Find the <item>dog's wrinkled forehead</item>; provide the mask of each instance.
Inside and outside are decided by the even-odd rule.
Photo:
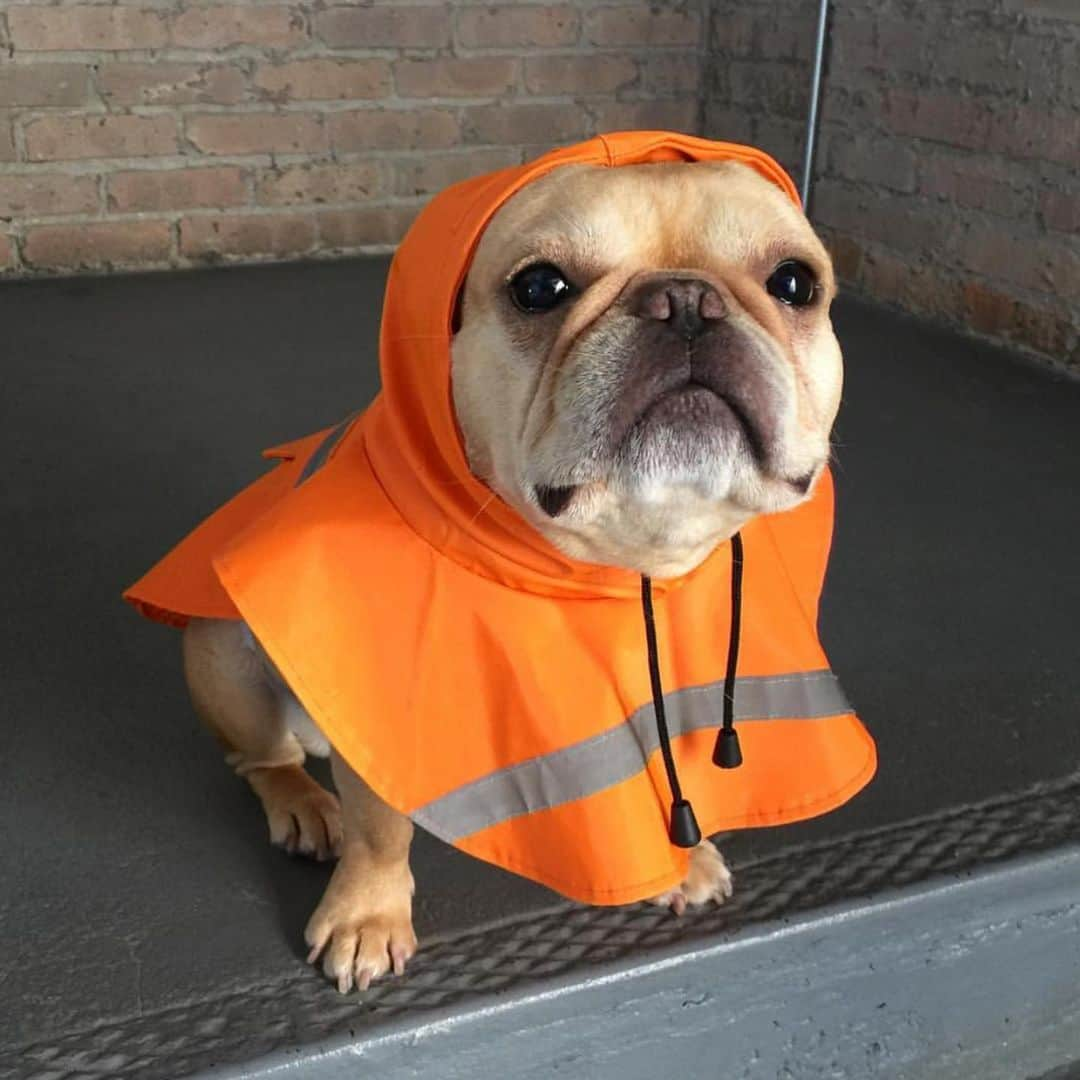
[[[668,163],[616,166],[573,165],[556,169],[515,194],[496,212],[481,237],[465,282],[466,302],[498,290],[508,277],[529,263],[551,261],[584,286],[616,267],[701,267],[728,265],[758,274],[785,258],[797,258],[818,271],[827,289],[832,287],[827,255],[799,208],[777,187],[749,167],[735,162]]]

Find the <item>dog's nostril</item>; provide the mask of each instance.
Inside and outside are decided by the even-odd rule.
[[[672,317],[672,304],[667,290],[662,288],[648,290],[645,295],[640,298],[640,302],[635,313],[644,317],[660,321],[666,321]]]
[[[631,310],[640,317],[669,323],[685,337],[690,338],[697,336],[704,330],[708,321],[724,318],[727,312],[725,303],[718,291],[708,282],[698,279],[684,279],[676,278],[650,282],[639,291]]]
[[[727,306],[717,290],[711,286],[706,285],[699,302],[699,312],[706,320],[716,320],[726,318],[727,314]]]

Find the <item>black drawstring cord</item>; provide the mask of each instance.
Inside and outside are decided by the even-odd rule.
[[[740,534],[736,533],[731,538],[731,621],[723,699],[723,723],[715,744],[712,760],[714,764],[722,768],[737,768],[743,761],[737,733],[734,728],[735,686],[741,628],[743,548]]]
[[[674,760],[667,723],[660,672],[650,577],[641,575],[641,593],[651,687],[660,746],[672,795],[669,835],[672,845],[691,849],[701,841],[701,833],[691,803],[683,797]],[[736,768],[743,762],[737,733],[734,728],[735,685],[741,627],[743,548],[740,534],[731,537],[731,620],[723,698],[723,719],[713,753],[713,763],[722,768]]]
[[[669,835],[673,845],[684,848],[692,848],[701,841],[701,834],[691,804],[683,798],[675,766],[666,719],[663,692],[661,681],[652,601],[651,578],[642,574],[641,581],[642,606],[646,633],[648,661],[655,715],[662,754],[672,794]]]

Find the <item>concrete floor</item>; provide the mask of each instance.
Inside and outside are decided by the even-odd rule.
[[[47,1072],[51,1044],[260,986],[317,978],[303,971],[301,929],[329,870],[291,859],[266,844],[260,809],[194,721],[182,690],[176,632],[144,622],[118,600],[120,591],[206,513],[262,470],[258,449],[332,423],[370,397],[377,383],[374,349],[386,261],[380,259],[173,275],[10,284],[0,287],[3,346],[0,434],[7,468],[0,522],[9,571],[0,578],[0,638],[5,744],[0,760],[0,807],[8,836],[0,856],[0,1076],[109,1075],[102,1072]],[[1080,762],[1080,666],[1076,661],[1080,599],[1080,385],[986,346],[856,301],[845,301],[835,319],[848,364],[845,402],[837,432],[839,523],[823,607],[823,634],[833,665],[878,743],[881,766],[872,787],[838,812],[804,825],[732,836],[724,845],[736,869],[791,845],[830,840],[1013,792],[1073,773]],[[417,932],[428,942],[558,904],[547,891],[420,837],[416,848]]]

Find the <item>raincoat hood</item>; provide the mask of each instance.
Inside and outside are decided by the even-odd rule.
[[[378,435],[369,440],[369,459],[405,519],[435,546],[474,569],[517,588],[560,595],[637,595],[638,577],[632,572],[583,563],[564,555],[470,472],[453,410],[450,379],[450,344],[455,304],[482,233],[498,209],[519,190],[562,165],[585,164],[608,167],[666,161],[737,161],[752,167],[800,206],[797,190],[785,171],[770,157],[755,148],[663,131],[609,133],[580,144],[555,150],[531,162],[460,182],[435,197],[419,215],[395,254],[386,288],[380,338],[382,390],[377,416],[371,420]],[[656,582],[658,590],[671,584]]]
[[[383,800],[457,848],[589,903],[622,903],[652,896],[679,884],[696,831],[681,829],[679,784],[693,800],[702,832],[777,824],[819,814],[846,801],[868,781],[876,768],[873,743],[853,713],[817,641],[816,620],[832,529],[832,481],[826,471],[808,502],[783,514],[756,518],[685,577],[654,583],[625,570],[578,562],[558,550],[469,471],[451,401],[450,346],[455,302],[484,226],[513,193],[559,166],[582,163],[608,167],[656,161],[739,160],[758,171],[799,204],[794,185],[775,161],[754,148],[649,130],[604,135],[450,187],[425,206],[394,255],[385,294],[379,349],[382,390],[370,406],[331,428],[264,451],[277,465],[221,507],[124,593],[149,618],[183,626],[191,616],[244,620],[331,745]],[[737,720],[744,753],[720,751]]]

